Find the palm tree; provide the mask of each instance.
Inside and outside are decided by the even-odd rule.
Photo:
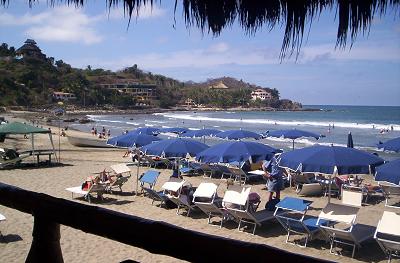
[[[357,34],[368,32],[375,15],[384,16],[387,10],[393,8],[399,8],[400,0],[295,0],[291,1],[283,0],[265,1],[243,0],[184,0],[180,1],[175,0],[175,11],[177,5],[181,3],[184,17],[187,26],[194,26],[199,28],[204,32],[211,32],[215,35],[219,35],[223,30],[230,27],[237,20],[247,34],[252,34],[263,28],[271,29],[277,26],[285,28],[281,50],[281,58],[294,53],[298,55],[301,48],[305,26],[312,23],[324,11],[337,10],[338,24],[336,43],[337,47],[345,47],[348,41],[348,34],[350,30],[351,45],[356,40]],[[132,15],[138,15],[138,9],[144,5],[152,5],[157,1],[151,0],[107,0],[109,8],[122,4],[130,19]],[[78,7],[86,5],[88,1],[76,0],[57,0],[66,4],[74,4]],[[0,5],[7,6],[15,1],[0,0]],[[39,0],[28,0],[29,7],[34,7],[33,3]],[[54,6],[55,0],[49,0],[50,5]],[[396,17],[400,12],[392,12]]]

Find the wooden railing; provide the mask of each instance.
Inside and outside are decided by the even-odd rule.
[[[323,262],[323,260],[293,253],[266,245],[240,241],[197,232],[179,227],[163,222],[150,220],[94,206],[87,205],[54,197],[41,193],[29,191],[16,187],[0,183],[0,204],[30,214],[34,215],[33,240],[26,262],[63,262],[62,252],[60,246],[60,224],[64,225],[126,244],[141,248],[153,253],[166,255],[193,262],[220,261],[224,262],[251,261],[272,262],[285,261],[298,263],[303,262]]]

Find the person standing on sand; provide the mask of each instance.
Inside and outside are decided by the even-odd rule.
[[[91,132],[92,135],[95,135],[95,127],[92,127]]]
[[[266,184],[268,192],[269,195],[267,200],[270,201],[273,199],[273,193],[275,193],[275,199],[280,199],[280,192],[283,188],[283,177],[282,179],[283,173],[282,168],[278,167],[277,161],[275,157],[271,157],[273,158],[269,161],[264,162],[262,167],[264,172],[264,176],[267,180],[267,184]]]
[[[94,131],[94,135],[97,136],[97,128],[95,128]]]
[[[107,131],[107,137],[111,137],[111,130],[109,128]]]

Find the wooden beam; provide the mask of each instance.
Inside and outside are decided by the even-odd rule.
[[[304,262],[327,262],[323,260],[293,253],[266,245],[247,242],[220,237],[194,231],[163,222],[150,220],[94,206],[87,205],[54,197],[41,193],[29,191],[6,184],[0,183],[0,204],[33,215],[39,224],[43,224],[42,218],[53,224],[61,224],[89,233],[147,250],[152,253],[166,255],[193,262],[218,261],[233,261],[253,259],[257,261],[287,261],[299,263]],[[51,227],[53,233],[49,240],[54,240],[57,230],[57,225]],[[32,243],[31,253],[34,246]]]

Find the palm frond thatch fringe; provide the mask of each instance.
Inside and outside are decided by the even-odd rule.
[[[280,57],[283,59],[294,52],[298,55],[301,47],[305,26],[313,21],[323,10],[336,8],[338,19],[338,27],[336,43],[336,47],[344,48],[348,42],[347,36],[350,30],[350,41],[352,45],[360,33],[368,33],[373,19],[375,15],[384,16],[389,8],[395,8],[395,16],[399,16],[398,8],[400,4],[400,0],[267,0],[256,1],[252,0],[175,0],[175,13],[178,3],[182,3],[183,14],[187,27],[194,26],[199,28],[204,32],[212,33],[217,37],[223,29],[230,26],[237,20],[247,34],[251,35],[264,27],[270,30],[281,24],[285,29]],[[139,8],[143,5],[152,5],[157,1],[151,0],[105,0],[109,8],[118,6],[122,1],[124,9],[130,20],[133,15],[138,15]],[[60,2],[68,5],[85,6],[86,0],[47,0],[50,5]],[[0,0],[0,4],[4,6],[9,4],[9,0]],[[27,0],[30,7],[39,0]]]

